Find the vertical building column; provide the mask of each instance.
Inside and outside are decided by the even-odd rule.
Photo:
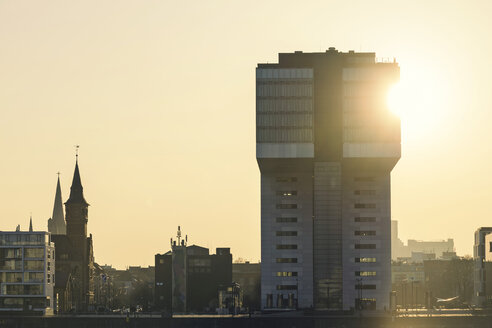
[[[313,235],[313,255],[315,299],[315,308],[320,309],[341,309],[342,305],[342,228],[341,217],[342,209],[341,164],[338,162],[316,162],[314,165],[314,212]]]

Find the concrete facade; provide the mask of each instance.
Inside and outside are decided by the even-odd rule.
[[[259,64],[256,73],[256,94],[257,159],[261,174],[261,237],[262,245],[261,300],[263,309],[284,309],[292,307],[292,302],[285,301],[294,297],[297,301],[296,307],[305,308],[313,307],[320,310],[346,310],[362,307],[382,310],[389,307],[389,294],[391,286],[390,173],[400,157],[400,120],[389,112],[386,103],[386,93],[390,85],[399,80],[399,66],[395,63],[376,63],[375,53],[341,53],[331,47],[326,53],[280,53],[278,64]]]
[[[14,232],[0,232],[0,313],[17,314],[33,314],[52,315],[55,307],[54,289],[55,279],[55,248],[48,232],[34,231],[24,232],[16,231]]]

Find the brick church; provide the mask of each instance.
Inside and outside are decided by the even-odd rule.
[[[55,244],[56,269],[55,274],[55,298],[57,302],[57,309],[59,313],[68,312],[86,312],[94,310],[94,260],[92,235],[87,236],[88,208],[89,204],[85,201],[79,170],[77,157],[69,198],[65,203],[66,218],[63,218],[63,210],[60,184],[58,180],[53,213],[53,217],[48,220],[48,229],[52,234],[52,240]]]

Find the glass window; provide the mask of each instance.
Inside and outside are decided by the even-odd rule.
[[[372,263],[376,262],[376,258],[372,257],[357,257],[359,258],[355,258],[355,262],[360,263],[358,262],[363,263]]]
[[[0,258],[0,270],[22,270],[22,260],[1,260]]]
[[[369,231],[354,231],[354,235],[357,236],[374,236],[376,235],[376,231],[372,231],[373,230]]]
[[[355,249],[376,249],[376,245],[374,244],[355,244]]]
[[[297,290],[297,285],[277,285],[276,288],[278,290]]]
[[[355,205],[354,203],[354,208],[358,208],[356,209],[363,208],[368,208],[372,209],[376,208],[376,204],[372,203],[356,203]]]
[[[356,222],[376,222],[376,218],[374,217],[355,217],[354,220]]]
[[[24,282],[44,282],[44,273],[36,272],[24,272]]]
[[[44,248],[24,248],[24,257],[27,258],[44,258]]]
[[[35,271],[44,271],[44,261],[40,260],[25,260],[24,263],[24,270]]]
[[[277,204],[276,207],[278,209],[297,209],[297,204]]]
[[[298,276],[298,272],[277,272],[276,275],[278,277],[285,277]]]
[[[297,180],[297,178],[295,177],[277,177],[276,180],[276,182],[296,182]]]
[[[277,246],[276,244],[276,249],[281,250],[293,249],[297,249],[297,245],[295,244],[278,244]]]
[[[277,196],[295,196],[297,195],[297,191],[278,191],[276,192]]]
[[[277,217],[276,220],[277,223],[293,223],[297,222],[297,218],[295,217]]]
[[[277,231],[276,234],[276,236],[297,236],[297,231]]]
[[[298,261],[298,259],[296,258],[277,258],[276,261],[278,263],[297,263]]]
[[[356,271],[355,274],[357,276],[376,276],[376,271]]]
[[[374,190],[355,190],[354,193],[356,195],[364,195],[362,196],[375,195],[376,193],[376,191]]]

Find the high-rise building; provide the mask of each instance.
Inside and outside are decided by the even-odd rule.
[[[389,87],[399,80],[399,65],[395,62],[376,62],[375,53],[343,53],[331,48],[323,53],[280,53],[277,64],[258,64],[256,71],[256,155],[261,174],[261,301],[263,309],[298,307],[334,310],[345,310],[362,307],[376,309],[389,308],[389,296],[391,288],[391,237],[390,172],[400,158],[400,120],[388,111],[386,100]]]

